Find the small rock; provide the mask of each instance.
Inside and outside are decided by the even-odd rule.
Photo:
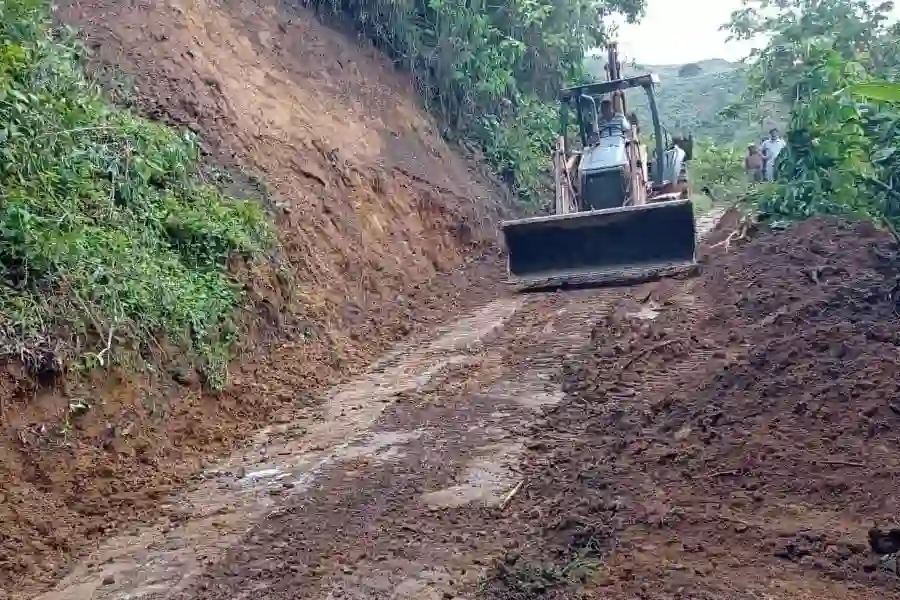
[[[107,586],[107,585],[111,585],[115,583],[115,579],[114,575],[110,574],[106,575],[105,575],[102,581],[102,585]]]

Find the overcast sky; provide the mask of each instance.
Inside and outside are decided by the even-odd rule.
[[[727,33],[717,30],[723,23],[727,22],[732,11],[741,7],[741,0],[649,0],[646,15],[638,25],[621,25],[619,31],[620,51],[625,59],[645,64],[679,64],[711,58],[724,58],[730,60],[738,60],[746,56],[753,46],[746,43],[726,43]]]
[[[649,0],[646,15],[638,25],[620,25],[618,37],[623,58],[645,64],[679,64],[712,58],[722,58],[735,61],[745,57],[753,47],[753,43],[726,43],[727,32],[719,31],[719,27],[728,21],[732,11],[741,7],[741,0]],[[900,1],[893,12],[893,17],[900,17]]]

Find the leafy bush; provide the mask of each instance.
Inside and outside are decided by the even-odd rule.
[[[696,63],[688,63],[681,66],[678,70],[678,77],[689,78],[694,77],[701,74],[703,71],[702,67]]]
[[[692,187],[695,193],[709,189],[713,198],[717,200],[734,201],[745,195],[750,190],[750,182],[744,171],[743,164],[745,151],[731,144],[719,145],[707,140],[699,140],[695,142],[693,159],[690,165],[690,175]]]
[[[240,298],[240,288],[226,273],[226,260],[235,252],[251,257],[264,251],[274,238],[258,205],[227,198],[216,188],[202,182],[198,175],[199,145],[190,132],[180,133],[110,106],[84,76],[77,59],[79,49],[66,32],[51,31],[44,3],[39,0],[5,0],[0,6],[0,190],[3,200],[0,210],[0,354],[24,358],[33,369],[59,368],[72,357],[82,366],[108,362],[113,341],[141,351],[161,335],[203,359],[209,379],[220,385],[230,316]]]
[[[526,204],[527,209],[537,209],[541,202],[540,193],[544,187],[550,150],[554,144],[558,128],[558,108],[533,99],[524,102],[519,112],[520,117],[515,121],[505,123],[495,116],[485,116],[480,121],[481,129],[478,133],[478,138],[483,141],[484,150],[487,157],[507,182],[516,186],[520,197]]]

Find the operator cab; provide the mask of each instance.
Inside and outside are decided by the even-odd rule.
[[[576,180],[572,182],[580,192],[576,195],[581,210],[594,210],[644,204],[650,197],[655,201],[688,197],[686,163],[691,160],[692,138],[671,139],[660,123],[654,91],[659,79],[655,73],[634,77],[617,79],[566,89],[561,94],[561,124],[567,128],[566,110],[575,110],[582,148],[571,153],[577,157]],[[643,89],[648,99],[654,137],[654,151],[649,152],[641,137],[637,121],[632,112],[631,119],[625,116],[625,91],[635,88]]]

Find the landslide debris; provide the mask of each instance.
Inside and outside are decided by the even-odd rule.
[[[548,451],[530,455],[527,492],[509,510],[517,512],[502,527],[522,542],[514,561],[501,563],[484,587],[485,598],[591,597],[680,598],[900,598],[895,556],[869,539],[888,540],[900,506],[895,490],[900,467],[898,458],[900,331],[897,302],[900,262],[894,240],[870,225],[817,217],[781,231],[760,230],[748,241],[706,249],[707,263],[700,277],[662,295],[655,319],[637,318],[622,310],[595,325],[590,346],[564,370],[567,399],[533,434]],[[727,237],[728,229],[711,238],[713,245]]]

